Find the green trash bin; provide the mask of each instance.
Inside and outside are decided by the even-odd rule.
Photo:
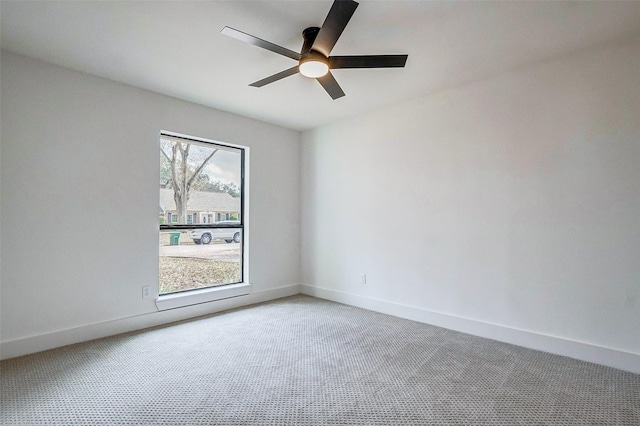
[[[170,245],[179,245],[180,232],[173,232],[171,233],[170,234]]]

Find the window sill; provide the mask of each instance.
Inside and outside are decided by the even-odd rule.
[[[161,311],[220,300],[249,294],[251,289],[251,284],[247,283],[237,283],[218,287],[199,289],[181,293],[162,295],[156,299],[157,310]]]

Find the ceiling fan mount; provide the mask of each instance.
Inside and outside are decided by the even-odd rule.
[[[310,27],[303,30],[302,34],[304,42],[303,41],[303,46],[301,50],[301,54],[308,53],[311,49],[320,29],[319,27]]]
[[[330,70],[335,69],[404,67],[407,59],[408,55],[387,55],[331,56],[329,55],[359,4],[352,0],[335,0],[324,22],[322,27],[308,27],[302,32],[303,40],[303,45],[300,53],[291,50],[229,27],[224,27],[220,33],[254,45],[298,61],[298,65],[263,79],[249,85],[255,87],[260,87],[298,73],[310,78],[315,78],[334,100],[345,95]]]

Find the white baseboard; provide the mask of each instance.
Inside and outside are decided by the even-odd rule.
[[[4,342],[0,342],[0,359],[6,359],[91,340],[156,326],[193,318],[244,306],[295,295],[300,293],[300,285],[292,285],[260,291],[254,291],[249,294],[180,308],[156,312],[68,329],[53,332]]]
[[[292,285],[260,291],[255,291],[250,294],[171,310],[157,312],[38,335],[4,342],[0,342],[0,359],[6,359],[82,342],[211,314],[240,307],[299,294],[304,294],[399,317],[491,339],[611,367],[640,374],[640,355],[619,350],[571,340],[452,315],[323,288],[305,285]]]
[[[301,285],[301,292],[306,295],[325,299],[432,325],[503,342],[607,366],[635,373],[640,374],[640,354],[632,353],[568,339],[475,320],[415,307],[408,306],[328,289],[305,285]]]

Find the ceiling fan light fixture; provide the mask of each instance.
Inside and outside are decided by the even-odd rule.
[[[318,78],[323,76],[327,74],[329,70],[329,66],[325,58],[318,54],[314,54],[300,60],[299,67],[299,72],[304,76],[310,78]]]

